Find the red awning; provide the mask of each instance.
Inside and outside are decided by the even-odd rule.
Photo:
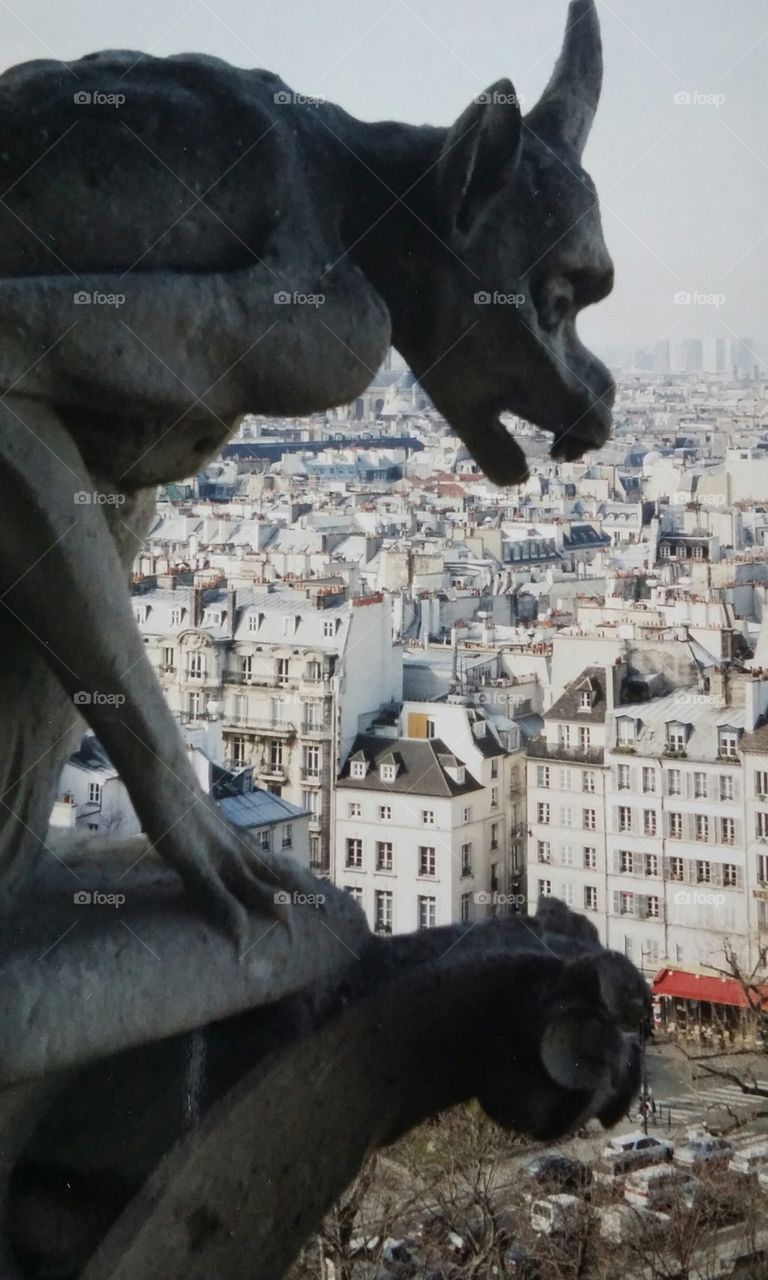
[[[663,996],[687,1000],[701,1001],[737,1007],[748,1007],[748,1002],[740,982],[733,978],[701,974],[675,969],[665,968],[659,971],[653,981],[652,992],[653,996]],[[758,994],[762,994],[763,1006],[768,1008],[768,986],[763,985],[760,989],[753,989],[754,1002],[756,1006]]]

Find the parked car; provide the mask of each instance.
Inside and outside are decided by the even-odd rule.
[[[588,1209],[583,1199],[577,1196],[564,1193],[550,1195],[534,1201],[531,1207],[531,1227],[536,1232],[547,1236],[570,1237],[580,1234],[588,1216]]]
[[[599,1183],[616,1186],[628,1174],[642,1168],[670,1161],[673,1153],[673,1146],[671,1142],[639,1132],[613,1136],[605,1146],[600,1160],[594,1171],[594,1180]]]
[[[712,1171],[726,1168],[735,1151],[733,1145],[726,1139],[704,1133],[689,1138],[686,1142],[676,1148],[673,1157],[676,1164],[691,1169],[706,1169]]]
[[[681,1196],[684,1191],[691,1192],[697,1180],[684,1170],[672,1164],[663,1164],[644,1169],[630,1174],[625,1181],[624,1196],[627,1203],[638,1209],[649,1209],[657,1211],[666,1211],[681,1206]]]
[[[669,1214],[631,1206],[627,1203],[620,1203],[596,1210],[599,1236],[611,1243],[624,1244],[641,1239],[645,1245],[650,1245],[656,1241],[665,1239],[670,1225]]]
[[[764,1169],[768,1169],[768,1141],[764,1140],[752,1143],[738,1150],[729,1161],[728,1171],[738,1176],[753,1179]]]
[[[524,1195],[529,1201],[542,1195],[561,1192],[573,1194],[583,1194],[587,1192],[592,1179],[592,1173],[588,1166],[580,1161],[558,1153],[542,1153],[526,1164],[521,1171],[524,1184]]]

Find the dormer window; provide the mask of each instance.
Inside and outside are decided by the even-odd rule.
[[[325,638],[333,638],[336,633],[336,623],[334,619],[324,620],[323,633]]]
[[[350,760],[350,777],[359,780],[366,778],[368,767],[368,763],[362,750],[356,753]]]
[[[382,782],[393,784],[396,781],[397,769],[394,764],[389,763],[380,765],[380,775]]]
[[[627,747],[634,746],[636,742],[636,725],[634,719],[628,716],[622,716],[617,718],[616,724],[617,732],[617,746],[622,747]]]
[[[207,625],[218,627],[222,625],[222,613],[219,611],[207,612],[206,619]]]
[[[739,731],[733,727],[727,726],[720,726],[718,729],[718,753],[720,757],[725,758],[734,759],[738,758],[738,753]]]
[[[675,752],[681,752],[685,751],[687,738],[686,727],[682,722],[667,722],[666,731],[666,743],[668,750]]]
[[[582,712],[591,710],[593,702],[593,695],[591,690],[585,689],[580,692],[579,710]]]
[[[182,624],[185,611],[182,607],[173,607],[170,612],[170,624],[172,627],[179,626]]]

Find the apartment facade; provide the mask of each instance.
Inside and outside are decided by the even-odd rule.
[[[624,953],[649,975],[664,964],[690,968],[723,965],[726,941],[746,965],[755,962],[760,938],[768,918],[768,731],[754,728],[766,713],[768,683],[762,676],[712,669],[696,687],[660,692],[655,679],[631,674],[623,661],[603,671],[589,670],[576,680],[545,717],[545,743],[534,743],[529,754],[529,878],[533,910],[539,898],[551,892],[591,917],[604,944]],[[595,841],[570,857],[562,806],[567,803],[563,785],[563,765],[553,758],[563,711],[573,712],[588,681],[605,691],[599,760],[595,757],[596,790]],[[578,724],[578,713],[570,720],[571,730]]]
[[[169,704],[183,726],[201,725],[212,719],[221,719],[225,765],[252,770],[255,783],[310,813],[310,862],[316,873],[330,875],[332,838],[332,792],[335,775],[357,734],[361,719],[402,696],[402,654],[393,642],[389,599],[381,595],[338,603],[338,593],[316,593],[311,599],[299,591],[281,587],[236,591],[220,587],[209,589],[155,589],[133,598],[135,617]]]
[[[374,931],[399,933],[459,921],[470,922],[519,907],[511,874],[510,841],[516,837],[510,822],[510,797],[514,787],[514,803],[522,803],[519,743],[506,743],[489,718],[466,699],[438,703],[405,703],[392,723],[378,725],[357,739],[337,782],[334,880],[361,901]]]

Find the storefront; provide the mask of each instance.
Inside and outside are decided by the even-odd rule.
[[[754,1046],[761,1036],[761,1013],[768,1014],[768,985],[746,987],[739,980],[700,969],[664,968],[657,973],[652,985],[655,1024],[658,1029],[674,1038],[689,1040],[723,1049]]]

